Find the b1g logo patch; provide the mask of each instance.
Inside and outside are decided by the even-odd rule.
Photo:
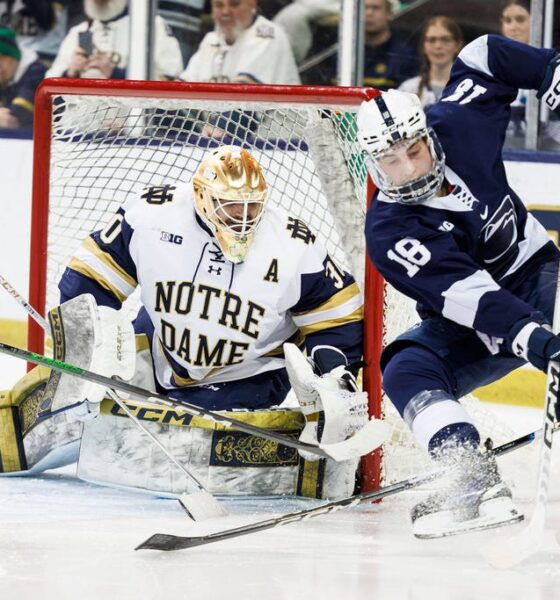
[[[163,241],[179,245],[181,245],[183,241],[183,237],[179,235],[162,231],[161,234],[160,240]]]

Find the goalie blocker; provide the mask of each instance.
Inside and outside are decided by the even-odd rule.
[[[78,386],[43,367],[36,367],[10,390],[0,394],[0,471],[4,474],[34,473],[74,462],[79,459],[78,476],[90,482],[153,492],[159,495],[180,495],[188,483],[179,468],[170,464],[166,456],[146,443],[142,434],[115,403],[107,398],[100,403],[105,391],[100,386],[79,381]],[[331,460],[308,461],[298,455],[297,451],[164,406],[127,401],[127,406],[188,470],[194,473],[211,493],[234,495],[259,495],[292,494],[318,498],[337,498],[353,494],[357,461],[336,462]],[[90,298],[80,296],[51,311],[50,319],[55,341],[55,356],[83,367],[114,375],[116,363],[119,377],[130,379],[130,331],[111,308],[107,316]],[[229,413],[233,417],[261,427],[299,437],[304,429],[305,419],[299,410],[277,409]],[[146,336],[136,336],[137,369],[132,382],[155,390],[150,355]],[[111,343],[110,339],[120,339],[122,343]],[[94,349],[84,349],[85,341]]]

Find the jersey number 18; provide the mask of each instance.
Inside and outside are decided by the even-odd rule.
[[[401,264],[406,270],[409,277],[412,277],[419,271],[420,267],[425,265],[431,260],[431,252],[419,240],[408,237],[398,241],[393,248],[387,252],[388,258]]]

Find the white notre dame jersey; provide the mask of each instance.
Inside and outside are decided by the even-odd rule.
[[[63,300],[85,292],[94,293],[99,304],[118,306],[140,284],[141,300],[154,327],[152,346],[157,379],[167,389],[192,385],[236,380],[283,367],[282,343],[288,340],[301,345],[306,337],[315,339],[316,344],[330,343],[343,350],[356,347],[361,352],[361,325],[363,310],[361,294],[353,278],[334,264],[324,248],[304,223],[272,205],[268,205],[251,244],[245,262],[234,264],[226,260],[215,239],[195,213],[191,185],[150,187],[140,196],[127,201],[103,230],[88,237],[71,261],[60,283]]]
[[[79,46],[79,33],[89,30],[92,34],[92,40],[93,46],[102,52],[109,54],[117,68],[126,69],[128,65],[129,49],[129,39],[130,17],[125,13],[122,17],[106,22],[102,22],[98,20],[84,21],[70,29],[63,41],[54,62],[48,71],[46,77],[61,77],[68,69],[74,52]],[[178,42],[161,16],[155,16],[155,50],[154,54],[155,68],[155,75],[156,79],[171,78],[176,78],[181,72],[183,68],[182,56]]]
[[[197,51],[192,57],[180,78],[185,81],[244,82],[271,84],[300,84],[300,80],[290,44],[286,35],[280,27],[262,16],[258,16],[252,25],[241,33],[233,44],[227,44],[218,30],[210,32],[204,37]]]

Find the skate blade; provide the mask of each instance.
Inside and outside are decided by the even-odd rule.
[[[472,525],[467,528],[455,528],[457,529],[430,533],[418,533],[414,532],[414,536],[419,539],[435,539],[468,533],[497,528],[523,521],[525,516],[521,513],[516,516],[500,522],[480,523],[477,525]]]
[[[453,519],[453,512],[450,510],[425,516],[415,521],[413,528],[413,535],[420,539],[433,539],[496,528],[516,523],[521,521],[525,518],[515,507],[509,497],[499,497],[483,503],[480,507],[480,517],[463,521],[457,521]],[[499,515],[503,515],[501,519]]]

